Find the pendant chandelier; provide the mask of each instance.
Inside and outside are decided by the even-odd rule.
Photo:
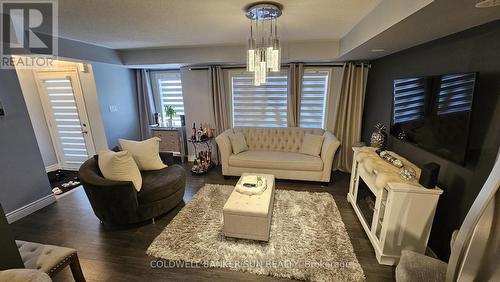
[[[257,3],[250,6],[247,10],[246,15],[250,20],[250,38],[248,39],[247,62],[247,71],[254,73],[254,85],[257,86],[266,83],[269,70],[270,72],[279,72],[281,63],[281,53],[280,44],[278,36],[277,18],[281,16],[281,8],[275,4],[269,3]]]

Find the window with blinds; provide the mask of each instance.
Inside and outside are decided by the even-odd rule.
[[[423,117],[425,113],[425,78],[410,78],[408,79],[399,79],[394,81],[394,99],[393,120],[395,124],[419,119]]]
[[[445,75],[441,78],[439,91],[438,106],[438,115],[441,115],[459,112],[469,111],[471,110],[475,79],[475,73],[471,73],[467,74]]]
[[[307,128],[324,128],[324,124],[326,104],[328,90],[329,72],[328,70],[312,69],[305,68],[302,83],[302,89],[300,111],[300,127]]]
[[[180,125],[180,115],[185,115],[182,90],[181,79],[180,71],[162,71],[160,72],[152,72],[151,77],[153,88],[153,92],[156,99],[156,103],[159,107],[158,111],[162,113],[162,120],[165,121],[169,119],[166,114],[165,110],[165,106],[169,105],[173,107],[177,115],[172,119],[175,126],[176,125]]]
[[[286,69],[279,72],[270,72],[266,83],[259,86],[253,85],[253,75],[245,71],[230,71],[232,102],[232,114],[233,126],[251,126],[274,127],[287,127],[287,106],[288,84],[288,77]]]

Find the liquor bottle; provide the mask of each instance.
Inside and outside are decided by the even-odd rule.
[[[193,170],[197,171],[198,169],[199,171],[199,167],[197,159],[195,158],[193,162],[193,168],[192,166]]]
[[[200,122],[200,129],[197,130],[196,135],[197,141],[201,141],[202,140],[201,135],[202,137],[202,127]]]
[[[193,124],[192,132],[191,139],[191,140],[195,141],[196,139],[196,127],[194,122]]]
[[[159,126],[160,124],[159,113],[154,113],[154,118],[156,126]]]

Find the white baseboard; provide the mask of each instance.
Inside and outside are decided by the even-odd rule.
[[[6,217],[9,224],[18,220],[30,214],[51,204],[55,202],[56,200],[55,195],[51,194],[44,197],[26,205],[13,211],[6,214]]]
[[[47,173],[50,172],[60,169],[60,167],[58,163],[48,166],[46,166],[45,169]]]

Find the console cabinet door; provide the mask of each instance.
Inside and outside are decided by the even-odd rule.
[[[349,193],[354,200],[354,204],[356,202],[357,188],[359,179],[358,170],[358,162],[354,161],[351,175],[350,187],[349,188]]]
[[[153,130],[153,136],[161,139],[160,144],[160,151],[165,152],[169,152],[180,153],[181,150],[180,145],[179,135],[179,131],[171,130]]]

